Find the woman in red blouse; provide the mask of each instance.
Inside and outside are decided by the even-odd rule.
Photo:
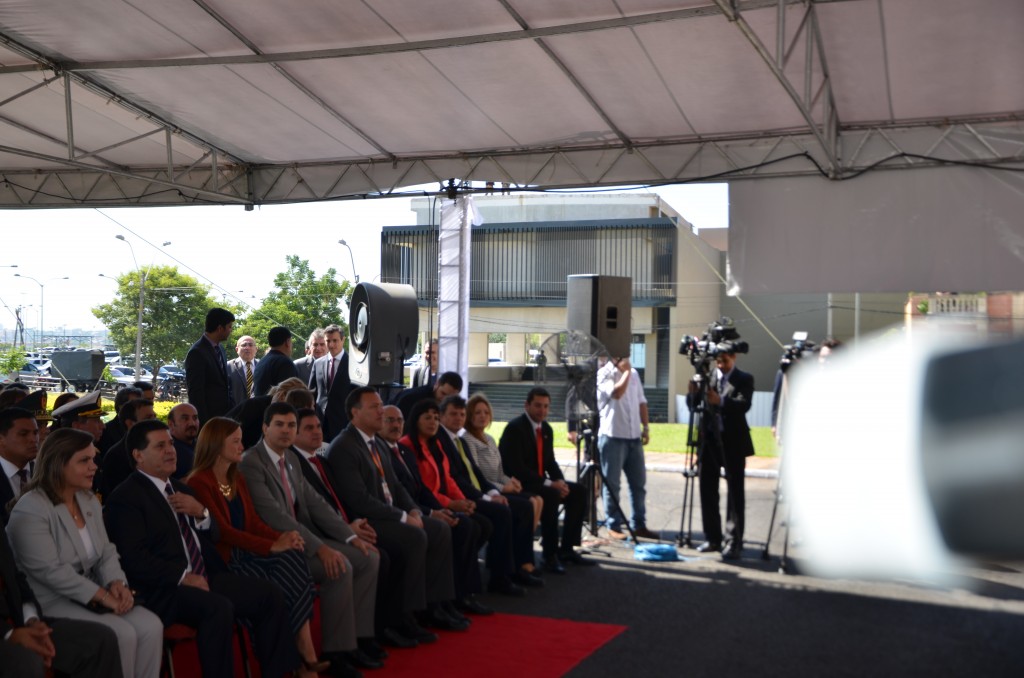
[[[438,405],[430,399],[418,403],[413,407],[405,426],[405,434],[399,442],[414,451],[424,486],[432,492],[442,506],[456,512],[473,514],[476,503],[466,498],[450,475],[448,460],[437,439],[440,423]]]
[[[297,675],[311,677],[328,669],[329,662],[317,660],[309,628],[315,593],[314,583],[303,554],[303,540],[297,531],[279,532],[269,527],[258,517],[244,479],[237,469],[243,451],[241,426],[237,421],[222,417],[214,417],[206,422],[199,434],[195,451],[194,467],[187,481],[219,526],[219,538],[217,548],[232,571],[273,581],[282,589],[291,610],[291,624],[303,665]]]

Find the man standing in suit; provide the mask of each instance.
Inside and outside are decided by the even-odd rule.
[[[197,410],[201,424],[215,416],[223,416],[235,405],[228,376],[226,355],[221,344],[229,338],[232,331],[235,318],[231,312],[220,308],[214,308],[209,310],[206,316],[203,335],[190,348],[185,358],[186,385],[188,400]]]
[[[337,675],[358,675],[352,664],[367,668],[379,668],[383,664],[371,656],[374,651],[375,596],[379,567],[379,555],[374,547],[360,538],[337,512],[329,506],[304,478],[296,452],[292,449],[297,429],[297,411],[288,403],[276,402],[269,405],[264,415],[263,436],[259,443],[245,452],[239,468],[247,483],[257,513],[271,528],[281,531],[298,531],[304,540],[306,559],[315,582],[320,586],[322,647]]]
[[[104,513],[110,538],[116,544],[123,568],[143,605],[158,615],[165,625],[181,623],[196,629],[200,664],[205,676],[233,676],[233,632],[236,617],[250,620],[254,629],[253,647],[259,659],[262,675],[279,676],[296,668],[301,661],[288,625],[289,616],[281,589],[266,580],[231,573],[218,554],[209,533],[213,525],[208,511],[195,497],[190,487],[170,477],[176,467],[176,456],[171,435],[164,423],[154,419],[138,422],[127,434],[126,443],[137,469],[106,498]]]
[[[328,353],[314,362],[309,384],[309,389],[317,395],[317,409],[321,412],[325,440],[331,441],[348,425],[348,416],[345,410],[345,401],[351,388],[349,377],[348,354],[344,350],[345,332],[339,325],[333,324],[326,327],[324,331],[327,343]]]
[[[557,574],[565,574],[564,562],[580,565],[595,564],[575,552],[573,547],[580,545],[586,501],[583,488],[575,483],[565,481],[561,470],[554,456],[552,428],[546,421],[550,407],[550,394],[543,387],[534,387],[527,394],[524,414],[509,422],[502,434],[499,446],[503,466],[508,474],[520,480],[524,491],[542,496],[544,503],[541,519],[544,571]],[[560,545],[558,531],[558,505],[565,504],[565,516]]]
[[[31,411],[18,407],[8,407],[0,411],[0,466],[3,472],[0,482],[0,517],[3,525],[7,525],[8,513],[6,507],[9,502],[20,495],[23,487],[27,484],[31,473],[31,466],[38,453],[38,428],[35,417]]]
[[[326,474],[350,516],[367,519],[377,534],[379,546],[388,552],[396,576],[401,576],[401,590],[393,593],[391,614],[402,619],[396,630],[415,639],[417,631],[412,618],[412,611],[429,609],[425,620],[429,625],[448,630],[462,630],[468,625],[451,603],[454,597],[451,531],[446,523],[425,517],[394,472],[389,454],[378,446],[375,436],[383,426],[383,401],[373,388],[363,386],[350,392],[346,406],[351,422],[330,445],[324,461]]]
[[[733,350],[719,352],[715,358],[717,366],[710,376],[706,394],[707,408],[702,420],[704,448],[700,466],[700,491],[704,533],[706,541],[696,548],[701,552],[722,551],[723,558],[735,560],[741,557],[745,517],[744,479],[746,457],[755,454],[745,413],[750,409],[754,390],[754,380],[752,375],[736,368],[736,356]],[[720,473],[724,466],[727,488],[726,538],[723,542],[719,495]],[[699,386],[691,380],[689,387],[688,404],[693,404]]]
[[[302,380],[304,384],[309,384],[313,363],[318,359],[327,354],[327,344],[323,328],[317,328],[312,332],[307,340],[305,345],[306,355],[302,358],[294,361],[296,368],[298,377]]]
[[[253,337],[246,335],[239,338],[236,344],[237,357],[227,362],[233,399],[236,406],[256,394],[254,381],[256,366],[260,361],[255,357],[257,352],[257,344]]]
[[[59,618],[42,621],[42,612],[24,575],[17,567],[6,533],[0,530],[0,678],[43,678],[48,667],[61,674],[85,678],[122,677],[122,672],[117,638],[112,629],[97,623]]]
[[[271,388],[285,380],[297,376],[297,371],[291,357],[293,348],[292,333],[287,327],[278,326],[271,329],[268,333],[268,344],[270,348],[256,367],[254,381],[254,395],[260,395],[267,394]]]
[[[438,366],[438,340],[435,339],[430,341],[426,349],[423,354],[423,361],[419,367],[415,368],[411,375],[410,384],[412,388],[428,385],[432,386],[436,379]]]

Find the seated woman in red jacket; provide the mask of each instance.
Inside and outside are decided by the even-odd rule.
[[[424,486],[431,491],[442,506],[456,512],[472,515],[475,509],[475,502],[466,498],[455,481],[451,478],[448,460],[436,438],[440,425],[439,409],[436,403],[430,400],[424,400],[414,406],[405,425],[405,434],[398,442],[414,451]]]
[[[279,532],[266,525],[256,513],[244,479],[237,469],[243,451],[241,426],[237,421],[222,417],[213,417],[201,429],[196,445],[193,470],[186,481],[209,511],[219,528],[218,549],[232,571],[271,580],[282,589],[291,610],[291,625],[304,666],[297,675],[311,677],[328,669],[329,662],[317,660],[309,628],[315,593],[314,583],[303,554],[303,540],[297,531]]]

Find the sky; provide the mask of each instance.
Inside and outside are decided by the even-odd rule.
[[[35,339],[41,304],[45,331],[98,330],[104,328],[89,309],[110,300],[116,290],[115,277],[128,271],[155,265],[172,265],[213,288],[210,294],[254,306],[272,289],[274,276],[286,268],[285,256],[293,254],[308,260],[317,277],[333,267],[340,279],[371,281],[380,273],[380,235],[382,226],[415,224],[415,214],[410,210],[411,197],[267,206],[248,212],[237,206],[0,210],[3,237],[0,256],[0,340],[11,341],[15,324],[14,308],[20,306],[29,344]],[[696,184],[638,190],[659,195],[697,228],[727,228],[728,201],[727,184]],[[345,239],[353,253],[340,244],[338,240]]]

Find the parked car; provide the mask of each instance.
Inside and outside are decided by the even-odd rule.
[[[116,366],[116,368],[112,365],[112,369],[116,369],[124,376],[132,377],[132,381],[148,381],[152,382],[154,375],[143,366],[141,369],[141,376],[137,376],[133,367],[121,364]]]
[[[110,366],[109,371],[115,382],[115,389],[119,390],[125,387],[134,385],[133,384],[137,381],[134,376],[125,374],[122,367],[114,367]]]
[[[19,371],[19,378],[23,380],[27,379],[34,380],[41,377],[49,377],[50,373],[48,367],[45,369],[40,366],[33,363],[25,363]]]

